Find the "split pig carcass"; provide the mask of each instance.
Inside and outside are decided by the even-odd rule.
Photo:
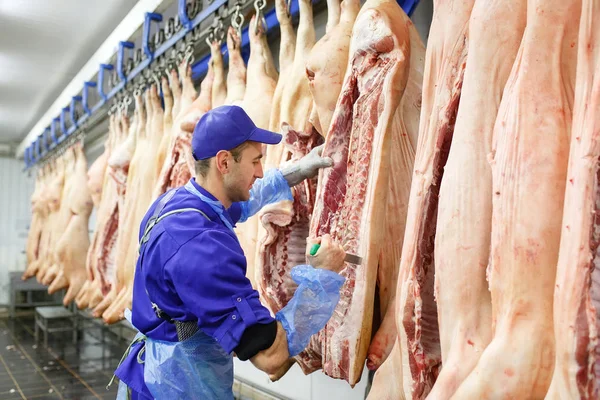
[[[87,186],[87,162],[82,145],[78,143],[75,147],[76,159],[74,167],[71,171],[72,177],[71,190],[68,196],[68,209],[69,219],[65,230],[56,246],[56,260],[58,267],[58,272],[56,277],[48,288],[48,292],[52,294],[61,289],[67,289],[62,303],[66,306],[74,300],[84,284],[86,277],[85,262],[90,242],[88,231],[89,218],[93,208],[92,198]]]
[[[440,188],[435,245],[435,294],[438,316],[442,367],[428,399],[449,399],[477,363],[481,354],[492,339],[492,305],[486,274],[490,251],[492,211],[492,173],[488,158],[491,152],[494,127],[502,94],[520,45],[526,21],[526,2],[519,1],[476,0],[469,20],[468,33],[468,52],[460,102],[456,118],[454,133]]]
[[[101,282],[97,266],[97,262],[96,251],[99,244],[99,239],[102,224],[106,219],[107,206],[109,202],[111,191],[109,187],[109,183],[111,179],[108,173],[108,160],[112,151],[115,133],[116,117],[115,113],[111,112],[109,119],[109,128],[107,138],[104,145],[104,151],[100,157],[93,163],[88,172],[88,178],[87,185],[91,193],[93,202],[96,209],[96,226],[92,236],[91,243],[86,258],[87,279],[83,287],[76,298],[76,304],[79,309],[93,308],[102,300]]]
[[[130,163],[127,190],[124,209],[125,213],[124,225],[126,229],[122,230],[123,246],[123,253],[118,253],[123,258],[117,258],[118,267],[121,271],[119,285],[119,293],[113,303],[103,314],[103,319],[108,323],[113,323],[123,318],[125,308],[131,308],[134,269],[137,258],[139,225],[152,200],[152,191],[157,179],[157,169],[154,165],[157,161],[157,154],[163,134],[163,120],[164,116],[157,90],[157,85],[151,85],[145,92],[145,97],[143,105],[141,95],[136,97],[136,107],[141,125],[137,133],[136,147]]]
[[[402,225],[405,217],[419,114],[420,94],[418,62],[411,65],[411,40],[415,40],[415,49],[423,48],[417,35],[411,35],[412,24],[397,3],[390,1],[366,1],[356,19],[351,38],[349,63],[339,99],[326,140],[323,155],[334,159],[334,166],[320,171],[315,204],[310,226],[310,236],[321,236],[327,233],[343,245],[346,252],[359,255],[362,259],[362,265],[346,264],[342,274],[347,279],[341,290],[340,301],[332,317],[324,329],[312,338],[308,348],[296,358],[306,373],[322,366],[324,374],[336,378],[345,379],[353,386],[359,381],[365,361],[369,357],[369,367],[376,368],[387,356],[396,333],[392,312],[386,311],[394,302],[395,288],[380,282],[379,293],[384,298],[382,311],[383,320],[371,342],[374,302],[378,276],[394,277],[397,273],[399,252],[386,254],[385,240],[402,244],[403,231],[387,224],[387,220]],[[416,69],[410,95],[406,90],[413,67]]]
[[[483,352],[476,366],[455,392],[453,399],[509,398],[540,399],[546,396],[554,371],[555,345],[553,322],[553,297],[556,277],[567,172],[577,58],[577,41],[581,11],[581,0],[528,0],[527,5],[527,23],[518,53],[504,91],[494,129],[494,142],[491,159],[493,188],[490,260],[488,274],[492,304],[492,340]],[[544,218],[536,218],[530,214],[534,211]]]
[[[270,49],[268,45],[266,31],[260,19],[253,16],[249,24],[250,56],[248,61],[245,94],[240,105],[258,128],[268,129],[272,102],[278,79],[278,75]],[[246,257],[247,263],[246,275],[250,280],[252,284],[256,289],[255,270],[255,263],[257,248],[257,240],[259,232],[259,215],[254,215],[234,229]],[[265,163],[264,158],[260,162]]]
[[[583,0],[579,34],[576,81],[570,149],[556,278],[553,315],[556,351],[553,375],[546,399],[550,400],[571,399],[597,399],[600,395],[600,349],[598,335],[600,324],[600,270],[598,262],[598,246],[600,242],[598,213],[600,194],[599,168],[600,156],[600,51],[600,0]]]

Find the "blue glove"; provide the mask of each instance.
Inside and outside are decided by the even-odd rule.
[[[256,180],[250,191],[250,200],[240,203],[241,207],[241,216],[238,222],[242,223],[255,214],[264,206],[273,203],[285,200],[293,201],[293,196],[287,182],[280,171],[276,169],[270,169],[265,172],[263,178]]]
[[[289,303],[274,316],[282,325],[287,334],[288,348],[290,357],[297,355],[307,347],[310,337],[322,329],[330,319],[340,299],[339,291],[345,280],[340,274],[324,269],[317,269],[309,265],[300,265],[293,268],[291,272],[292,279],[299,285]]]

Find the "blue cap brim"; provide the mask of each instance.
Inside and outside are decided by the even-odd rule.
[[[261,143],[273,145],[277,144],[281,142],[283,135],[259,128],[255,128],[250,135],[247,140],[249,141],[253,141]]]

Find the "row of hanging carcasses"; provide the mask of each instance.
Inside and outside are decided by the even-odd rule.
[[[360,379],[366,359],[370,369],[378,368],[390,352],[397,333],[393,307],[419,121],[425,49],[414,26],[395,1],[368,0],[361,8],[360,0],[329,0],[326,33],[317,43],[311,1],[300,0],[299,24],[295,30],[284,0],[275,1],[280,28],[279,73],[275,66],[263,29],[254,29],[255,17],[250,21],[250,57],[246,67],[240,53],[240,40],[234,28],[227,32],[229,67],[226,73],[218,43],[212,45],[210,66],[197,94],[186,60],[161,83],[164,109],[155,84],[134,95],[135,109],[132,116],[121,109],[111,115],[104,153],[87,170],[68,167],[73,161],[85,166],[85,156],[79,146],[39,172],[32,200],[33,220],[27,247],[28,267],[23,277],[35,276],[53,291],[68,287],[65,304],[75,300],[79,309],[87,308],[110,324],[122,320],[125,309],[131,307],[134,268],[137,256],[139,224],[149,205],[167,189],[185,184],[195,172],[190,147],[193,125],[206,111],[223,104],[236,104],[244,108],[258,126],[285,134],[281,144],[265,147],[264,168],[277,168],[298,159],[325,141],[325,154],[333,158],[336,166],[293,188],[294,200],[272,204],[235,229],[248,261],[247,275],[260,294],[264,305],[275,313],[287,304],[296,287],[289,274],[293,266],[305,263],[306,237],[329,233],[349,251],[363,257],[362,265],[347,264],[342,272],[347,279],[342,289],[341,300],[329,324],[313,338],[305,351],[288,362],[272,379],[279,379],[296,361],[306,374],[322,368],[328,376],[347,380],[353,387]],[[91,241],[62,240],[70,231],[55,222],[62,209],[75,210],[69,205],[75,195],[85,197],[89,210],[81,216],[86,226],[92,206],[96,207],[97,222]],[[80,257],[65,262],[59,255],[57,243],[63,242]],[[71,186],[76,177],[88,185]]]

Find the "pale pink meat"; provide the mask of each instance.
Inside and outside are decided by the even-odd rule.
[[[410,369],[410,379],[403,379],[404,397],[418,399],[427,395],[434,383],[441,363],[437,309],[434,299],[434,243],[439,189],[443,171],[450,147],[461,90],[467,52],[467,36],[468,22],[474,0],[456,0],[452,1],[435,1],[434,14],[426,54],[419,134],[414,165],[404,241],[398,281],[397,319],[401,324],[399,342],[402,365]]]
[[[221,51],[221,46],[219,42],[215,42],[211,44],[211,58],[210,62],[212,63],[214,74],[214,80],[211,95],[211,103],[213,108],[223,105],[225,102],[227,95],[226,77],[223,62],[223,57]]]
[[[26,247],[27,265],[26,269],[21,278],[25,280],[35,275],[39,261],[43,233],[47,224],[45,224],[48,213],[46,191],[50,175],[50,164],[46,164],[37,174],[35,188],[31,198],[31,203],[32,217],[30,225]]]
[[[277,132],[281,129],[281,117],[282,99],[288,80],[290,79],[291,71],[294,62],[296,47],[296,34],[293,27],[291,15],[287,11],[287,4],[286,0],[275,0],[276,15],[280,26],[279,72],[279,76],[273,97],[269,125],[269,130]],[[272,157],[279,165],[281,149],[276,156]],[[306,19],[301,17],[299,24],[305,24]],[[300,14],[304,16],[303,9],[301,6]],[[270,163],[266,162],[267,167]]]
[[[503,91],[521,42],[526,19],[526,3],[521,1],[476,0],[469,22],[469,47],[460,102],[451,147],[441,183],[435,242],[435,293],[437,306],[442,360],[442,368],[428,399],[448,399],[472,370],[492,338],[492,305],[486,274],[490,251],[490,240],[492,213],[492,172],[488,160],[492,147],[493,129]]]
[[[130,164],[125,209],[125,226],[129,228],[122,231],[121,236],[125,242],[126,248],[123,260],[118,260],[118,267],[122,272],[119,293],[112,305],[103,314],[103,319],[110,324],[118,321],[124,317],[124,308],[131,308],[135,265],[137,260],[139,246],[138,241],[139,228],[141,221],[152,201],[152,191],[157,179],[155,164],[157,160],[157,153],[163,134],[163,112],[158,94],[156,85],[152,85],[145,93],[143,106],[140,95],[136,100],[136,106],[140,120],[144,122],[144,108],[146,113],[146,125],[140,128],[135,151]]]
[[[600,115],[598,111],[600,107],[600,24],[598,18],[600,11],[600,0],[583,0],[579,36],[576,82],[572,129],[560,247],[558,259],[556,285],[554,291],[554,329],[556,344],[556,355],[553,377],[546,399],[550,400],[573,399],[597,400],[600,396],[600,346],[598,336],[600,324],[600,258],[599,249],[600,237],[598,213],[600,206]]]
[[[190,109],[195,109],[191,106],[197,98],[197,93],[191,78],[191,66],[184,60],[179,67],[179,75],[182,80],[181,91],[178,86],[178,80],[173,72],[170,86],[173,91],[174,100],[172,113],[173,121],[170,134],[171,140],[155,186],[152,197],[155,199],[165,192],[169,189],[175,187],[175,183],[181,183],[177,180],[183,180],[189,173],[188,180],[191,175],[186,163],[186,156],[185,152],[189,147],[191,143],[191,132],[193,128],[188,131],[182,130],[182,124],[186,118],[189,118],[189,113]],[[209,102],[211,94],[207,93]]]
[[[108,165],[107,172],[111,182],[107,195],[107,208],[106,217],[102,219],[102,226],[98,225],[99,233],[98,243],[96,248],[97,270],[100,277],[101,289],[103,299],[93,308],[93,315],[99,318],[110,305],[116,296],[116,265],[117,251],[116,245],[119,233],[119,225],[123,218],[123,203],[126,187],[121,176],[126,175],[125,169],[129,170],[130,154],[128,150],[124,152],[123,147],[126,141],[136,128],[137,123],[135,117],[130,125],[128,117],[121,113],[116,119],[114,145]],[[115,176],[120,176],[120,179],[115,179]]]
[[[326,140],[323,155],[334,159],[334,166],[320,171],[318,188],[310,229],[310,236],[321,236],[328,233],[350,253],[359,255],[363,260],[362,265],[347,264],[342,273],[347,279],[341,290],[340,301],[331,319],[307,351],[321,357],[323,372],[329,376],[346,380],[353,386],[359,381],[370,344],[373,314],[373,304],[379,261],[386,230],[377,228],[385,225],[390,171],[390,147],[397,130],[394,126],[394,116],[399,105],[408,79],[410,50],[409,29],[402,11],[395,1],[367,1],[356,19],[353,30],[347,73]],[[302,367],[308,359],[304,355],[297,360]],[[318,365],[311,361],[310,367]]]
[[[72,178],[71,187],[68,197],[68,204],[70,216],[67,226],[56,246],[56,256],[59,272],[47,291],[53,293],[62,289],[67,289],[63,302],[65,306],[75,299],[86,279],[86,256],[89,246],[88,224],[93,205],[92,197],[87,186],[87,163],[82,144],[75,145],[76,161],[74,167],[71,171]]]
[[[229,61],[227,79],[227,96],[224,104],[229,105],[240,105],[245,95],[246,83],[246,68],[241,53],[241,39],[236,31],[233,27],[229,27],[227,35],[227,47],[229,55]]]
[[[264,26],[257,24],[257,20],[254,15],[249,23],[250,53],[247,69],[247,83],[244,97],[240,105],[259,128],[268,129],[272,102],[277,82],[278,75],[268,43]],[[257,251],[257,246],[259,223],[259,215],[254,215],[242,224],[238,224],[235,230],[247,261],[246,275],[256,288],[255,273],[255,262]]]
[[[493,190],[490,263],[488,267],[488,278],[491,292],[493,339],[483,352],[476,366],[454,394],[453,399],[541,399],[546,395],[552,378],[555,358],[552,307],[560,240],[563,204],[565,190],[574,94],[578,28],[581,9],[580,0],[529,0],[527,4],[527,23],[521,45],[505,88],[495,124],[491,165]],[[543,217],[533,219],[532,212]]]
[[[381,321],[371,342],[368,352],[367,367],[372,370],[379,368],[389,355],[398,336],[396,313],[397,284],[405,231],[416,145],[418,141],[418,132],[422,98],[422,87],[425,56],[425,48],[415,27],[407,16],[403,13],[404,23],[408,25],[410,37],[410,57],[408,79],[400,104],[395,113],[392,125],[392,140],[390,160],[391,170],[386,208],[386,238],[381,251],[377,276],[377,287],[379,315],[374,315],[374,321]],[[403,374],[408,371],[401,370]]]
[[[54,280],[60,271],[60,267],[57,252],[57,245],[61,238],[71,218],[70,206],[70,198],[73,186],[73,172],[76,159],[74,148],[70,148],[66,150],[64,157],[65,161],[62,175],[64,180],[61,191],[61,198],[51,228],[49,247],[49,251],[47,256],[47,260],[44,267],[45,269],[41,278],[41,282],[45,285],[50,285]]]
[[[97,271],[95,252],[98,242],[99,227],[105,217],[102,213],[103,208],[103,201],[107,196],[102,194],[107,192],[106,182],[108,178],[107,173],[108,160],[110,156],[111,148],[114,135],[115,114],[111,113],[109,117],[109,130],[104,145],[104,151],[100,157],[94,162],[88,171],[88,177],[87,186],[90,191],[96,212],[96,228],[93,233],[91,241],[86,257],[86,281],[76,297],[75,301],[78,308],[83,309],[88,308],[91,302],[91,298],[101,294],[100,288],[99,275]]]
[[[360,0],[345,0],[341,2],[337,0],[328,0],[328,21],[326,34],[314,45],[306,63],[306,72],[309,82],[309,87],[313,100],[313,117],[311,122],[317,131],[323,136],[327,134],[342,86],[348,62],[349,48],[353,25],[360,8]]]
[[[156,161],[157,173],[156,171],[157,181],[165,161],[168,152],[171,146],[172,136],[172,130],[173,120],[175,116],[173,114],[175,93],[179,88],[172,90],[168,79],[163,76],[161,84],[164,104],[163,116],[163,132],[159,146]],[[175,70],[170,73],[175,75]],[[175,84],[178,85],[179,81]],[[173,81],[172,77],[170,80]]]

